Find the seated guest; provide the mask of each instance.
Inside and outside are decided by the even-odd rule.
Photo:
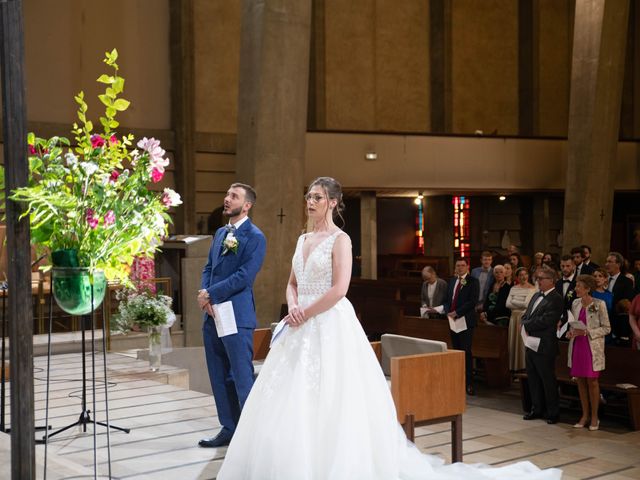
[[[576,377],[577,381],[582,411],[582,416],[573,428],[581,428],[585,427],[590,417],[589,431],[594,431],[599,429],[598,409],[600,398],[600,393],[598,379],[600,373],[605,367],[604,338],[611,330],[605,303],[592,297],[591,293],[596,287],[595,279],[589,275],[582,275],[577,278],[575,289],[577,298],[572,305],[572,313],[577,322],[583,325],[580,329],[577,325],[571,325],[566,337],[570,339],[568,351],[568,365],[571,370],[571,376]]]
[[[502,266],[504,267],[504,272],[505,282],[509,284],[510,286],[513,282],[513,269],[511,263],[506,263]]]
[[[492,285],[494,280],[492,263],[493,259],[491,252],[487,251],[483,251],[481,255],[481,266],[472,269],[471,276],[479,280],[480,292],[476,307],[476,311],[480,312],[481,311],[488,292]]]
[[[623,300],[631,301],[634,297],[632,281],[621,272],[624,262],[623,256],[617,252],[609,252],[606,259],[605,268],[609,276],[608,290],[613,293],[613,298],[614,316],[610,319],[614,341],[616,343],[626,345],[629,343],[630,331],[628,316],[623,311],[617,312],[619,303]]]
[[[436,311],[435,307],[442,306],[444,303],[447,291],[447,282],[444,280],[438,277],[436,271],[430,266],[426,266],[422,271],[423,284],[421,294],[422,310],[422,317],[427,318],[439,318],[443,316]]]
[[[629,321],[631,330],[633,335],[632,344],[632,348],[640,350],[640,294],[637,294],[634,298],[631,304],[629,312]]]
[[[529,278],[531,279],[536,278],[534,274],[537,268],[541,266],[542,266],[543,262],[544,253],[542,252],[536,252],[533,258],[533,262],[529,270]]]
[[[486,324],[507,326],[508,324],[511,312],[506,306],[506,302],[511,286],[505,280],[505,271],[504,266],[497,265],[494,269],[494,283],[485,300],[483,311],[480,316],[481,320]]]
[[[527,307],[533,295],[536,291],[536,287],[529,282],[529,275],[526,268],[522,267],[515,272],[519,283],[511,288],[506,303],[506,308],[511,309],[511,317],[509,323],[508,339],[509,351],[509,363],[511,371],[517,371],[525,369],[525,346],[521,339],[521,318]],[[539,258],[542,259],[542,253]]]
[[[598,267],[592,274],[596,283],[596,288],[591,293],[592,297],[601,300],[605,303],[607,309],[608,317],[612,318],[614,313],[613,308],[613,294],[607,290],[608,282],[608,275],[606,271],[603,267]],[[608,344],[612,341],[610,333],[605,339],[605,343]]]
[[[585,263],[583,255],[583,247],[578,246],[571,249],[571,256],[576,267],[575,271],[577,276],[584,274],[592,274],[595,268]]]

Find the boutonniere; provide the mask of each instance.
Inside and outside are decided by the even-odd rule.
[[[236,255],[238,249],[239,243],[238,239],[234,236],[233,232],[229,232],[223,242],[224,249],[222,255],[226,254],[230,251]]]
[[[466,277],[460,280],[460,283],[462,287],[466,286],[467,282]]]
[[[569,300],[572,299],[573,295],[574,295],[574,291],[573,290],[569,290],[567,293],[567,297]]]
[[[588,312],[592,313],[596,313],[600,307],[594,302],[590,304],[588,308]]]

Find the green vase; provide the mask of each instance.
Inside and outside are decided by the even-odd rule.
[[[84,315],[89,313],[98,308],[101,304],[105,296],[107,285],[106,278],[103,271],[98,270],[91,273],[88,268],[53,267],[52,272],[52,277],[53,295],[59,307],[66,312],[72,315]]]

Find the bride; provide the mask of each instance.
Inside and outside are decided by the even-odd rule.
[[[333,178],[321,177],[312,182],[306,196],[307,212],[314,231],[300,236],[292,261],[292,269],[286,292],[289,314],[283,319],[287,326],[274,343],[242,411],[240,420],[217,478],[232,480],[371,480],[487,478],[520,479],[560,479],[560,470],[540,470],[528,461],[500,468],[458,463],[446,466],[440,457],[423,454],[407,440],[397,420],[391,393],[372,349],[349,301],[345,298],[351,274],[352,259],[350,238],[333,222],[343,208],[341,186]]]

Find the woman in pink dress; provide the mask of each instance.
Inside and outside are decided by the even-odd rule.
[[[600,393],[598,380],[600,371],[604,370],[605,366],[604,345],[604,337],[611,331],[606,305],[603,301],[592,297],[592,293],[596,288],[596,280],[590,275],[579,275],[576,281],[575,291],[577,298],[573,303],[571,310],[574,320],[570,319],[570,329],[566,337],[570,339],[568,354],[568,365],[571,370],[571,374],[577,381],[582,411],[582,416],[574,428],[585,428],[591,412],[590,431],[598,430],[599,426],[598,411]]]

